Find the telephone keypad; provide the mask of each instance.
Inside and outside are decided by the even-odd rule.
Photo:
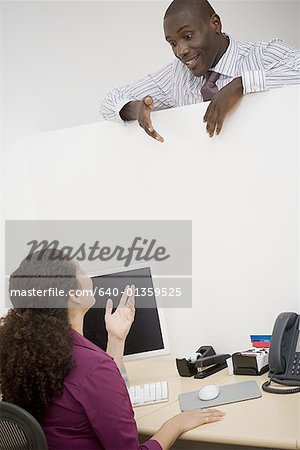
[[[290,369],[291,376],[292,375],[296,377],[299,377],[300,373],[300,357],[299,353],[296,353],[292,359],[292,365]]]

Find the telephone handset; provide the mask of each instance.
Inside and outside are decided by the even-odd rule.
[[[266,382],[262,385],[262,389],[267,392],[285,394],[300,392],[300,387],[289,389],[276,389],[269,387],[272,381],[287,386],[300,386],[300,316],[293,312],[282,312],[277,318],[275,322],[272,334],[269,356],[269,374],[270,380]]]

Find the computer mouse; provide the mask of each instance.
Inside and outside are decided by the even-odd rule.
[[[211,400],[217,398],[220,392],[220,387],[212,384],[213,385],[206,385],[201,388],[198,393],[200,400]]]

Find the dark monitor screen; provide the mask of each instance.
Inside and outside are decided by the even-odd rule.
[[[135,285],[136,290],[135,303],[136,311],[135,318],[125,343],[124,355],[129,359],[134,359],[168,353],[166,341],[166,334],[162,315],[162,311],[158,309],[155,294],[150,268],[146,268],[138,269],[98,276],[91,276],[93,282],[96,302],[94,306],[86,313],[84,321],[84,336],[92,342],[104,350],[106,350],[107,344],[107,335],[104,318],[105,314],[105,306],[109,297],[113,300],[114,308],[118,305],[121,295],[127,285]]]

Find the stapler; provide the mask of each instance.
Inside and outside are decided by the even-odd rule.
[[[226,361],[231,355],[229,354],[216,354],[216,353],[212,346],[201,346],[196,352],[193,356],[188,359],[185,358],[181,359],[176,358],[176,365],[180,376],[187,377],[194,376],[194,378],[204,378],[219,371],[223,369],[227,366]],[[202,369],[205,367],[207,369]]]

